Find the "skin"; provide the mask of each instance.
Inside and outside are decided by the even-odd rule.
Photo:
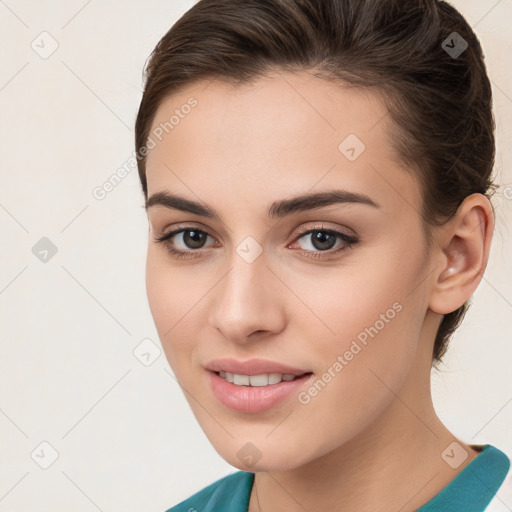
[[[304,73],[282,73],[265,76],[249,86],[236,87],[215,81],[194,83],[165,100],[159,108],[152,127],[168,120],[173,111],[194,95],[199,104],[147,154],[148,196],[165,191],[208,204],[221,214],[221,222],[157,205],[148,208],[149,234],[146,281],[149,304],[165,354],[201,427],[218,453],[231,465],[256,474],[248,511],[252,512],[339,510],[413,511],[441,491],[478,453],[447,430],[434,412],[430,388],[433,341],[442,316],[461,306],[477,288],[487,263],[494,224],[491,205],[485,196],[476,193],[465,199],[453,220],[434,231],[434,243],[428,249],[419,216],[420,190],[415,174],[403,166],[391,147],[392,125],[385,105],[375,94],[359,89],[346,89]],[[228,409],[212,394],[203,365],[214,358],[229,357],[245,360],[258,356],[312,371],[318,379],[366,328],[373,325],[396,302],[403,308],[307,405],[293,397],[264,413],[244,414]],[[341,188],[368,195],[380,208],[352,203],[334,205],[271,220],[265,215],[270,202],[305,193]],[[206,231],[210,235],[201,249],[184,245],[183,233],[173,237],[176,247],[197,256],[178,260],[154,237],[170,231],[178,225]],[[334,254],[345,243],[339,239],[329,255],[313,244],[312,236],[296,232],[300,227],[333,229],[357,236],[360,243]],[[349,133],[356,134],[367,148],[355,161],[349,161],[337,148]],[[264,252],[250,265],[235,250],[248,235],[256,239]],[[453,470],[440,455],[455,440],[469,457]],[[263,456],[248,468],[236,453],[250,441]],[[324,258],[307,258],[318,253]]]

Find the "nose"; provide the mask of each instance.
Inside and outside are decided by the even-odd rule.
[[[262,254],[250,264],[236,254],[232,260],[232,267],[222,280],[212,291],[212,305],[209,315],[209,324],[219,331],[230,341],[239,344],[246,344],[256,339],[260,339],[264,333],[279,333],[285,326],[285,313],[282,299],[285,287],[267,265],[267,261]]]

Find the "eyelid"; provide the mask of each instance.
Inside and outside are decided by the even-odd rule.
[[[320,225],[313,223],[303,225],[294,231],[296,235],[286,248],[295,243],[306,235],[316,231],[332,233],[348,245],[340,249],[323,251],[313,251],[302,249],[297,250],[298,252],[309,253],[316,256],[307,256],[311,259],[322,258],[321,254],[325,254],[325,258],[347,250],[359,243],[359,237],[355,235],[349,234],[339,228],[330,227],[321,222]],[[184,250],[180,249],[175,249],[169,241],[175,236],[188,230],[194,230],[199,231],[214,239],[216,246],[218,243],[215,236],[210,233],[210,230],[199,225],[185,224],[177,224],[170,231],[154,236],[154,241],[166,243],[168,251],[178,257],[192,258],[199,257],[202,253],[208,249],[201,248]],[[197,254],[199,256],[186,256]]]
[[[184,223],[185,224],[179,224],[175,225],[168,231],[162,230],[161,234],[157,235],[155,233],[154,238],[155,240],[160,241],[172,236],[188,230],[194,230],[202,232],[213,238],[217,237],[211,233],[209,228],[207,228],[199,224],[199,225],[188,224]]]
[[[162,232],[160,235],[154,235],[154,240],[157,242],[168,242],[172,238],[177,235],[186,231],[198,231],[204,233],[211,238],[215,239],[216,245],[217,243],[216,237],[210,233],[209,229],[207,229],[201,226],[196,226],[188,224],[182,225],[177,225],[170,230]],[[199,253],[204,249],[197,249],[193,250],[184,251],[182,252]]]
[[[324,222],[320,222],[320,225],[313,222],[303,225],[297,229],[292,231],[298,235],[302,235],[309,232],[314,231],[332,231],[338,233],[343,234],[348,237],[357,238],[354,232],[350,228],[333,227]],[[348,233],[347,231],[354,233],[352,234]],[[297,236],[295,239],[299,237]]]
[[[296,234],[292,242],[296,241],[300,236],[313,231],[321,231],[319,230],[331,231],[342,234],[350,238],[357,238],[357,237],[346,232],[337,227],[329,227],[325,222],[321,222],[321,224],[310,223],[301,225],[298,229],[293,230],[292,233]],[[178,224],[173,227],[173,229],[167,232],[163,232],[159,235],[155,235],[154,238],[159,241],[173,235],[178,234],[186,230],[197,230],[205,233],[213,238],[217,236],[212,235],[209,229],[200,225],[186,224]],[[346,227],[349,231],[353,231],[347,228]],[[193,252],[198,252],[198,250]]]

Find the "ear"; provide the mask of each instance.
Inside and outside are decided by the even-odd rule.
[[[435,270],[433,287],[430,299],[429,308],[436,313],[444,315],[453,312],[465,303],[471,296],[479,285],[487,265],[494,228],[494,217],[492,207],[487,197],[483,194],[475,193],[465,198],[459,207],[455,216],[440,232],[438,243],[439,250],[438,259],[438,264]]]

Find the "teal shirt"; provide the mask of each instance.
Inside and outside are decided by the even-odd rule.
[[[510,461],[504,453],[495,447],[487,444],[483,446],[481,452],[443,489],[416,512],[479,512],[484,511],[505,479],[510,467]],[[216,481],[182,502],[165,512],[247,512],[251,492],[254,479],[254,473],[239,471],[228,475]]]

